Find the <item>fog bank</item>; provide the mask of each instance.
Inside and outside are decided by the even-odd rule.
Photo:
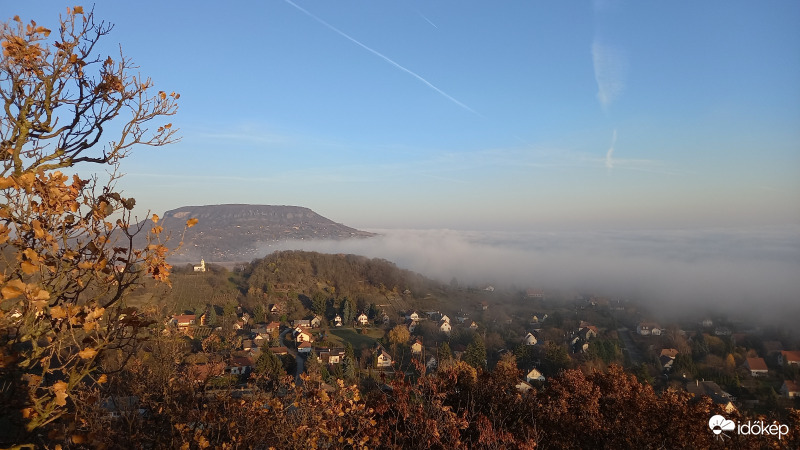
[[[529,287],[635,297],[662,311],[678,313],[687,308],[717,309],[745,311],[760,315],[784,315],[786,307],[797,313],[800,293],[800,229],[794,228],[770,229],[745,229],[567,232],[470,232],[447,230],[369,230],[381,234],[376,238],[341,241],[288,241],[263,249],[265,254],[275,250],[292,249],[336,253],[350,253],[386,259],[402,267],[445,282],[455,277],[461,284]]]

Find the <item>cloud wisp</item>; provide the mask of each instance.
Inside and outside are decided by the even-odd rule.
[[[480,113],[443,91],[421,76],[379,52],[364,44],[347,34],[305,9],[290,0],[284,1],[306,15],[343,37],[385,61],[400,70],[410,75],[433,90],[460,107],[478,116],[483,117]]]
[[[625,87],[625,78],[627,71],[627,59],[624,53],[619,49],[600,42],[596,39],[592,45],[592,54],[595,79],[598,87],[597,97],[604,110],[607,110],[610,105],[621,95]]]
[[[606,154],[605,161],[605,165],[607,169],[611,170],[614,166],[613,155],[616,143],[617,137],[617,131],[618,130],[614,129],[612,136],[611,144]]]

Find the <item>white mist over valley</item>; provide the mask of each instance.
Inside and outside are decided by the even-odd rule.
[[[767,229],[653,230],[641,231],[501,232],[436,229],[424,230],[369,230],[380,234],[375,238],[332,241],[285,241],[265,247],[261,253],[266,254],[278,250],[304,250],[331,253],[350,253],[389,260],[399,266],[445,282],[455,279],[462,285],[477,287],[492,286],[523,289],[533,287],[562,292],[588,293],[637,298],[662,314],[672,315],[722,309],[726,312],[743,312],[756,319],[776,319],[798,311],[797,298],[800,288],[800,232],[792,228]]]

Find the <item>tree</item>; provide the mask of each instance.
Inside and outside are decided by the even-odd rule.
[[[400,345],[407,344],[410,339],[410,334],[408,328],[404,325],[400,324],[395,326],[388,334],[389,342],[394,345]]]
[[[215,305],[211,305],[208,310],[209,313],[208,318],[208,325],[212,327],[216,327],[217,326],[219,321]]]
[[[474,368],[479,368],[486,369],[486,362],[487,358],[485,346],[480,334],[475,333],[472,342],[467,347],[462,360]]]
[[[690,377],[694,377],[697,373],[697,369],[692,359],[691,354],[679,353],[676,357],[673,364],[673,368],[672,373],[682,376],[686,375]]]
[[[130,348],[145,320],[136,308],[126,305],[125,297],[147,274],[160,281],[168,282],[170,267],[165,260],[168,251],[161,240],[160,218],[153,214],[145,249],[134,249],[133,239],[146,225],[135,226],[131,218],[135,200],[114,191],[120,162],[137,145],[161,146],[177,140],[171,123],[150,128],[150,122],[176,113],[178,94],[154,91],[151,79],[141,78],[131,60],[121,53],[113,58],[94,54],[96,44],[112,30],[109,24],[95,22],[93,12],[86,13],[77,6],[61,17],[56,34],[32,21],[25,25],[19,17],[1,25],[0,36],[3,52],[0,62],[0,99],[4,104],[0,119],[0,247],[0,267],[0,383],[6,386],[0,420],[19,425],[16,429],[31,432],[63,416],[77,386],[90,382],[103,383],[108,379],[99,366],[105,351]],[[60,169],[74,171],[93,163],[110,174],[106,181],[96,176],[65,175]],[[107,136],[111,129],[118,130],[114,136]]]
[[[733,354],[729,353],[726,357],[725,362],[725,368],[727,371],[732,373],[735,370],[736,366],[735,358],[734,358]]]
[[[355,311],[355,307],[354,302],[347,297],[341,299],[340,312],[344,324],[350,324],[354,317]]]
[[[256,323],[264,322],[266,319],[266,310],[262,302],[257,300],[257,302],[253,308],[253,318]]]
[[[322,381],[322,366],[318,359],[317,360],[317,355],[313,353],[308,353],[305,359],[304,369],[309,381],[319,382]]]
[[[446,361],[450,361],[452,358],[452,352],[450,347],[447,342],[443,342],[437,349],[437,358],[440,366]]]
[[[514,354],[519,368],[522,369],[529,369],[534,366],[535,363],[538,358],[539,354],[538,350],[535,346],[527,345],[523,343],[517,346],[514,350]]]
[[[314,313],[318,315],[322,316],[326,313],[327,300],[325,296],[322,292],[318,291],[312,296],[312,309]]]
[[[344,350],[345,356],[350,358],[351,360],[355,360],[355,358],[354,349],[352,345],[349,341],[345,341],[344,344]]]
[[[550,342],[545,346],[545,353],[542,368],[543,371],[546,376],[551,376],[555,375],[562,370],[569,368],[571,364],[571,360],[566,350],[563,346]]]
[[[230,332],[234,328],[232,328],[237,319],[236,314],[237,304],[233,302],[227,302],[223,307],[222,327],[225,332]]]
[[[276,386],[279,380],[286,375],[281,359],[271,351],[267,350],[262,352],[256,360],[252,378],[263,387],[271,387]]]

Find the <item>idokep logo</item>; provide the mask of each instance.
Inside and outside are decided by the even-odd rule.
[[[777,436],[779,440],[789,432],[789,426],[776,423],[770,424],[766,424],[762,421],[749,421],[745,423],[737,424],[731,420],[727,419],[721,415],[715,415],[709,419],[708,425],[712,432],[720,438],[731,437],[724,432],[736,431],[738,435],[754,435]]]
[[[734,430],[736,426],[734,422],[726,419],[720,415],[715,415],[710,419],[708,424],[710,428],[715,435],[722,436],[729,436],[723,432]]]

